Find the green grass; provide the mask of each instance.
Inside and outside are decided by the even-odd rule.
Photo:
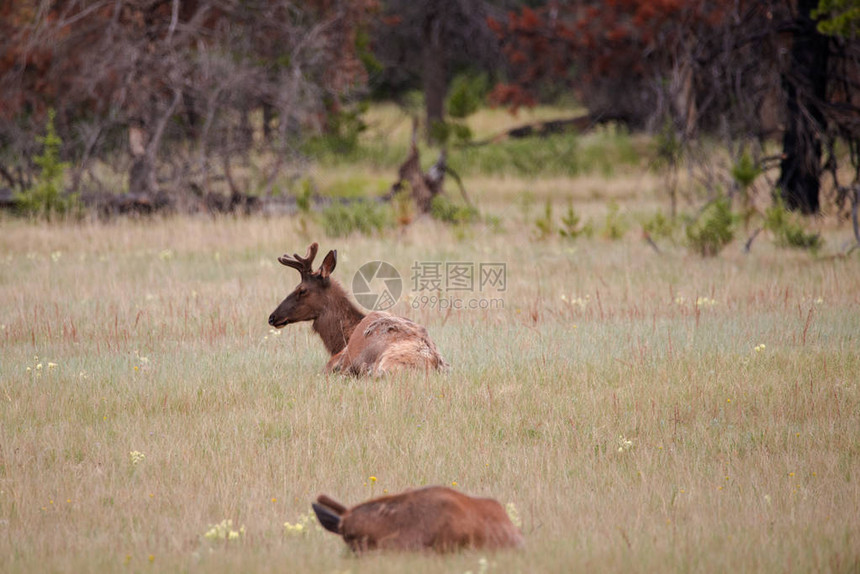
[[[640,136],[632,136],[622,128],[610,124],[586,134],[566,133],[542,138],[508,139],[485,145],[450,146],[449,164],[463,176],[568,177],[592,174],[611,178],[620,172],[627,173],[640,171],[652,163],[654,151],[651,141]],[[329,168],[359,164],[373,170],[396,170],[407,158],[411,133],[411,123],[404,113],[392,107],[376,106],[365,115],[369,128],[362,136],[361,144],[347,150],[328,149],[324,146],[314,148],[314,159]],[[479,142],[494,137],[513,127],[544,120],[569,118],[577,114],[576,110],[541,108],[516,118],[499,110],[482,110],[465,121]],[[422,163],[428,166],[437,160],[438,151],[422,148]],[[338,190],[334,190],[335,195],[344,195]]]
[[[560,176],[571,177],[592,174],[608,177],[614,176],[619,170],[628,172],[643,169],[651,152],[644,143],[635,140],[624,131],[612,128],[605,128],[586,135],[571,134],[555,135],[546,137],[504,141],[488,145],[460,148],[452,153],[452,165],[470,175],[511,176]]]
[[[299,278],[275,260],[283,252],[303,251],[310,239],[295,219],[226,219],[62,225],[3,220],[0,248],[0,549],[4,572],[208,571],[478,572],[480,557],[489,558],[489,572],[646,571],[855,571],[860,563],[860,438],[859,261],[780,250],[764,241],[747,257],[734,244],[709,261],[688,254],[681,245],[658,256],[637,238],[532,241],[530,230],[509,224],[506,234],[476,232],[465,238],[430,218],[377,237],[326,238],[316,226],[309,231],[324,249],[339,249],[337,276],[347,287],[362,262],[382,258],[400,269],[408,295],[395,310],[425,324],[453,369],[448,375],[405,375],[374,381],[321,376],[326,359],[322,343],[306,324],[271,333],[265,319]],[[312,527],[303,535],[287,535],[284,522],[296,523],[322,491],[349,504],[422,484],[454,484],[464,492],[495,497],[518,508],[527,542],[523,552],[349,557],[336,537]],[[412,306],[409,277],[413,261],[506,262],[508,283],[502,310],[445,312]],[[203,535],[225,518],[246,529],[238,541],[216,543]],[[830,228],[828,245],[839,245],[849,231]],[[133,450],[146,457],[134,464]]]
[[[449,152],[449,163],[462,175],[512,176],[573,176],[591,174],[612,177],[620,170],[629,172],[646,167],[651,152],[643,142],[636,141],[624,132],[612,129],[599,131],[584,136],[573,134],[555,135],[542,138],[514,139],[487,145],[453,147]],[[383,139],[377,139],[348,153],[322,153],[318,157],[326,166],[339,166],[359,163],[375,169],[396,169],[408,156],[408,147],[404,144],[393,143]],[[422,162],[430,166],[436,159],[437,153],[433,150],[426,150]]]

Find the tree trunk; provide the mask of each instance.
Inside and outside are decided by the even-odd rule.
[[[268,103],[262,103],[263,113],[263,136],[265,144],[272,144],[274,132],[272,126],[272,125],[276,116],[276,112],[275,107]]]
[[[445,54],[442,35],[442,16],[435,7],[431,7],[424,23],[422,55],[423,63],[423,83],[426,111],[426,126],[428,143],[441,143],[433,141],[434,126],[444,121],[444,101],[447,91],[447,80]]]
[[[129,127],[129,148],[133,161],[129,174],[129,192],[133,194],[150,196],[154,194],[157,188],[153,158],[147,151],[148,137],[146,129],[140,123]]]
[[[129,129],[129,148],[133,161],[129,174],[129,191],[134,194],[153,195],[159,190],[156,178],[156,162],[161,141],[166,127],[181,100],[182,93],[178,88],[174,88],[173,98],[162,113],[158,113],[158,103],[154,98],[150,98],[148,121],[140,118],[133,121]]]
[[[783,155],[778,186],[785,205],[788,209],[801,211],[806,214],[819,213],[819,200],[822,147],[821,139],[826,126],[822,106],[826,98],[827,72],[829,48],[827,38],[818,32],[809,12],[818,7],[818,0],[799,0],[789,66],[782,76],[782,86],[786,101],[786,126],[783,138]]]

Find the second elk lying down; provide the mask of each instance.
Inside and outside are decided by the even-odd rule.
[[[269,324],[278,329],[295,322],[310,321],[331,354],[331,358],[325,368],[326,372],[342,372],[354,375],[380,375],[404,369],[443,370],[448,367],[425,328],[407,319],[384,312],[375,311],[366,315],[353,305],[341,285],[331,277],[337,262],[337,251],[329,251],[318,270],[314,273],[312,265],[318,249],[318,243],[311,243],[305,257],[284,255],[278,261],[301,272],[301,284],[281,303],[269,317]]]
[[[350,509],[322,494],[312,506],[320,522],[327,530],[342,536],[349,548],[357,553],[372,550],[430,550],[445,552],[466,548],[501,549],[522,547],[523,537],[519,530],[511,521],[502,505],[494,499],[472,497],[446,487],[432,486],[370,500]]]

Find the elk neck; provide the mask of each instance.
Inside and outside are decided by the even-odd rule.
[[[365,316],[349,299],[342,287],[336,282],[332,280],[328,295],[328,303],[322,312],[313,322],[313,328],[320,336],[331,355],[335,355],[345,348],[353,331]]]

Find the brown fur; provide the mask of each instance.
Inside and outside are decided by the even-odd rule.
[[[329,371],[341,371],[355,375],[369,374],[377,376],[407,368],[428,370],[445,369],[447,365],[429,336],[425,328],[407,319],[383,312],[371,312],[356,327],[351,336],[347,347],[330,361],[326,368]]]
[[[284,255],[278,259],[282,264],[297,269],[303,280],[269,317],[269,324],[279,329],[293,322],[312,321],[313,329],[319,334],[331,356],[325,368],[326,372],[342,372],[353,375],[382,375],[404,369],[434,370],[447,368],[447,364],[439,353],[425,328],[407,319],[383,312],[373,312],[366,315],[353,305],[343,288],[330,276],[336,265],[336,251],[330,251],[317,272],[311,269],[319,244],[312,243],[305,257]]]
[[[321,523],[329,530],[342,536],[347,545],[356,553],[377,549],[406,551],[429,550],[444,552],[468,548],[500,549],[521,547],[524,542],[522,535],[510,520],[504,508],[494,499],[472,497],[446,487],[432,486],[371,500],[348,509],[325,495],[319,496],[313,507]]]

